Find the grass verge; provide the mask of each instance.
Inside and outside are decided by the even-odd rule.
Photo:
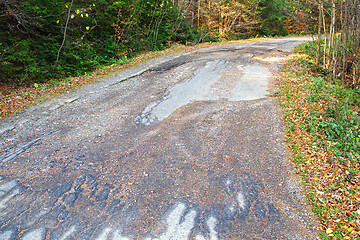
[[[317,72],[311,59],[306,53],[299,51],[288,60],[283,69],[277,84],[280,90],[277,96],[283,109],[288,145],[298,173],[302,178],[308,201],[313,207],[313,211],[321,223],[320,234],[323,239],[360,239],[360,114],[360,90],[349,89],[337,83],[331,82],[326,76]]]

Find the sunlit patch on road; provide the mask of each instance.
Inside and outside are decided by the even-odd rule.
[[[224,99],[231,101],[237,101],[254,100],[262,98],[269,94],[269,88],[268,83],[272,74],[267,68],[262,66],[258,63],[253,63],[249,65],[241,65],[228,62],[221,60],[210,61],[202,68],[195,72],[194,76],[188,79],[182,81],[167,89],[161,99],[148,105],[134,120],[136,124],[147,126],[161,121],[170,116],[175,111],[181,107],[197,101],[212,101]],[[229,72],[233,72],[238,71],[233,75],[225,75]]]
[[[231,92],[231,96],[229,96],[229,100],[234,101],[250,100],[254,100],[262,98],[269,94],[268,86],[268,82],[271,75],[271,72],[267,68],[263,67],[259,64],[252,64],[252,65],[244,67],[243,74],[242,78],[238,80],[238,81],[235,87]]]
[[[214,82],[220,79],[222,73],[225,71],[226,67],[229,63],[223,60],[216,61],[212,61],[207,63],[205,67],[197,71],[193,77],[177,84],[168,89],[159,101],[153,103],[146,107],[142,113],[136,118],[134,120],[137,124],[148,125],[157,121],[161,121],[169,116],[177,109],[188,104],[192,101],[211,100],[215,100],[218,98],[211,91],[211,87]]]

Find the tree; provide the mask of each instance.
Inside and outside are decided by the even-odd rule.
[[[345,1],[337,0],[319,0],[317,3],[319,7],[319,25],[317,55],[317,65],[323,65],[326,70],[332,73],[332,79],[340,79],[344,83],[350,84],[354,86],[359,85],[360,52],[360,18],[359,14],[360,10],[360,0],[349,0]],[[321,38],[321,33],[325,34],[325,39]],[[322,24],[322,32],[320,29],[320,20]]]

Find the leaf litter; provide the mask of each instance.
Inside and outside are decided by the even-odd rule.
[[[286,132],[288,145],[296,171],[301,176],[308,200],[321,223],[319,231],[323,239],[360,239],[360,182],[359,134],[359,125],[358,104],[348,105],[349,111],[355,113],[347,118],[349,122],[354,121],[351,131],[355,132],[355,151],[345,151],[342,145],[348,144],[340,138],[332,137],[332,132],[326,127],[328,123],[334,123],[334,117],[328,114],[329,109],[333,109],[333,103],[337,104],[344,100],[335,94],[339,86],[328,82],[321,82],[322,76],[313,71],[306,55],[300,54],[294,54],[287,61],[277,82],[280,92],[276,94],[283,109],[283,115],[286,126]]]

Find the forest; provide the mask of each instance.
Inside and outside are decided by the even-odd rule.
[[[357,84],[358,78],[359,58],[358,52],[359,40],[359,0],[321,0],[317,1],[305,0],[121,0],[73,0],[69,1],[33,0],[1,0],[0,9],[0,74],[1,84],[9,84],[22,85],[45,82],[70,76],[78,76],[102,66],[125,62],[130,58],[142,52],[165,49],[175,43],[190,45],[206,42],[213,42],[257,37],[313,34],[328,35],[327,41],[320,42],[316,48],[318,63],[323,64],[325,69],[333,72],[334,77],[340,74],[342,79]]]

